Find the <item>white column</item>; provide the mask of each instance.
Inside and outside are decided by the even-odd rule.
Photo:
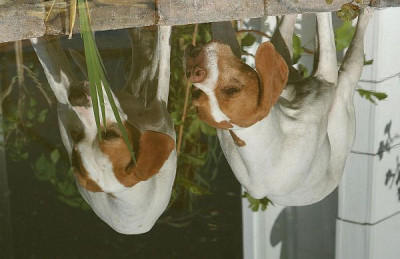
[[[370,258],[383,259],[400,258],[400,171],[400,148],[393,147],[400,142],[400,76],[392,76],[400,72],[400,8],[391,8],[376,11],[365,36],[365,45],[366,59],[373,59],[373,65],[365,67],[359,84],[362,88],[387,93],[388,99],[380,102],[376,105],[362,99],[357,93],[355,97],[357,121],[356,141],[353,150],[363,153],[375,154],[384,147],[391,148],[380,156],[374,155],[350,154],[339,191],[339,218],[337,222],[336,245],[336,258],[340,259],[355,258],[366,259]]]

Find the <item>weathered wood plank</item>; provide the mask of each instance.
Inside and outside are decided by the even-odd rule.
[[[400,5],[400,0],[371,0],[371,6],[376,7],[386,8],[387,7],[399,7]]]
[[[23,39],[37,37],[44,35],[46,29],[44,21],[44,11],[43,7],[38,5],[25,4],[21,4],[17,6],[13,5],[9,6],[0,6],[0,42],[8,42]]]
[[[333,0],[332,4],[328,4],[323,0],[265,0],[265,11],[266,15],[277,15],[291,13],[305,13],[320,12],[335,11],[339,10],[344,3],[351,2],[348,0]]]
[[[116,1],[110,0],[97,0],[89,5],[92,28],[95,31],[113,30],[118,29],[137,27],[147,26],[156,24],[157,20],[157,15],[154,0],[120,0]],[[47,23],[47,29],[46,33],[51,34],[64,34],[69,33],[69,14],[67,10],[63,12],[56,12],[52,15]],[[77,15],[73,33],[79,32],[79,16]]]
[[[176,25],[209,22],[226,21],[239,19],[260,17],[264,15],[278,15],[290,13],[302,13],[332,11],[339,10],[342,5],[351,1],[349,0],[333,0],[333,4],[326,4],[325,0],[89,0],[93,31],[119,29],[152,25],[156,24],[165,25]],[[44,22],[53,0],[0,0],[0,43],[41,36],[45,34],[65,34],[69,32],[69,14],[68,7],[69,1],[58,1],[49,18],[46,22]],[[400,6],[400,0],[364,0],[364,4],[376,7],[389,7]],[[74,33],[79,32],[79,22],[76,22]]]
[[[199,23],[221,21],[227,21],[237,19],[260,17],[264,15],[264,0],[245,0],[237,1],[228,0],[230,1],[216,0],[164,0],[159,2],[158,8],[159,14],[159,24],[166,25],[173,25]]]

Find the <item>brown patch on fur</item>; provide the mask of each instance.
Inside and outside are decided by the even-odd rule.
[[[137,160],[135,165],[132,163],[129,151],[122,138],[116,138],[109,141],[103,141],[100,145],[102,152],[108,156],[113,166],[113,170],[116,177],[120,183],[127,187],[131,187],[138,183],[138,182],[147,180],[158,172],[168,158],[175,146],[174,140],[166,134],[152,131],[144,131],[141,135],[135,127],[131,126],[128,129],[128,134],[131,144],[132,142],[132,138],[136,140],[140,139],[138,144],[134,145],[136,149],[139,145],[138,151],[135,152]]]
[[[271,108],[277,101],[286,84],[288,76],[288,68],[284,60],[275,49],[271,43],[265,41],[258,49],[256,55],[256,66],[257,72],[236,57],[226,45],[219,48],[218,57],[218,63],[219,73],[218,84],[215,90],[215,95],[222,111],[230,118],[232,123],[242,127],[248,127],[267,116]]]
[[[98,184],[89,177],[87,171],[83,165],[81,161],[81,157],[80,157],[79,153],[74,150],[72,154],[72,164],[74,175],[77,179],[79,183],[81,186],[89,191],[94,192],[101,192],[103,191]]]
[[[131,155],[128,148],[125,143],[124,139],[119,135],[109,138],[103,135],[103,139],[99,146],[101,150],[109,159],[113,167],[113,171],[115,176],[121,184],[127,187],[131,187],[140,181],[135,175],[131,175],[127,174],[128,167],[132,164],[132,160]],[[133,147],[137,149],[137,145],[134,140],[138,140],[140,137],[140,132],[133,126],[126,124],[125,127],[127,130],[129,140]],[[110,129],[108,125],[108,132],[113,130],[119,133],[118,128]],[[107,131],[104,133],[107,134]]]
[[[256,62],[255,60],[256,69],[261,79],[262,85],[262,94],[261,92],[262,100],[261,102],[263,105],[262,109],[268,110],[264,117],[267,115],[269,111],[272,107],[277,101],[279,97],[286,85],[288,79],[288,75],[289,71],[286,63],[282,56],[278,53],[272,43],[268,42],[265,42],[259,46],[256,55]]]
[[[151,131],[146,131],[141,135],[138,156],[137,162],[135,166],[128,174],[135,175],[138,180],[143,181],[147,180],[157,173],[158,173],[161,168],[170,155],[173,150],[175,146],[174,140],[169,136],[165,134],[159,132]]]
[[[229,130],[230,133],[234,141],[237,146],[242,147],[246,145],[246,142],[239,138],[233,131]]]
[[[211,110],[209,101],[207,95],[199,89],[195,87],[193,87],[192,92],[193,99],[193,103],[197,108],[198,117],[203,121],[216,128],[223,129],[228,129],[233,127],[228,121],[216,122],[211,114]]]

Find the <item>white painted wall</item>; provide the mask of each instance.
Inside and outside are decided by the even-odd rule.
[[[398,242],[400,238],[400,198],[399,194],[400,182],[396,183],[397,178],[400,177],[400,148],[393,148],[388,152],[384,153],[382,159],[378,156],[370,156],[355,154],[350,155],[342,182],[339,189],[339,218],[337,222],[337,253],[336,258],[382,258],[389,259],[400,258],[400,246]],[[357,118],[357,136],[353,150],[369,153],[376,153],[382,143],[388,142],[392,147],[400,142],[400,51],[398,47],[400,42],[400,8],[392,8],[376,11],[365,36],[366,58],[374,60],[373,65],[365,67],[359,86],[363,88],[388,93],[388,99],[376,105],[364,101],[359,96],[355,97]],[[385,184],[386,179],[390,174],[390,169],[393,174]],[[385,128],[390,134],[385,133]]]

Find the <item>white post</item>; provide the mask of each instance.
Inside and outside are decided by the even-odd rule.
[[[340,259],[345,258],[377,258],[394,259],[400,257],[400,247],[398,243],[400,239],[400,149],[395,147],[400,141],[400,51],[399,47],[400,33],[400,8],[390,8],[376,11],[365,36],[365,44],[366,60],[373,59],[373,64],[365,67],[359,85],[365,89],[385,92],[388,96],[387,100],[379,102],[375,105],[363,99],[357,93],[355,96],[357,123],[356,139],[353,150],[363,154],[350,154],[339,191],[339,218],[337,222],[336,247],[336,258]],[[383,151],[381,155],[371,155]]]

